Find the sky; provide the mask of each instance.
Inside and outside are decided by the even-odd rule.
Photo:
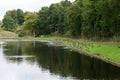
[[[6,11],[15,9],[19,9],[18,8],[23,10],[24,11],[30,11],[35,12],[33,11],[38,11],[42,8],[40,7],[46,6],[50,6],[50,4],[55,3],[57,3],[61,1],[62,0],[4,0],[0,1],[0,20],[2,20],[4,15]],[[73,0],[68,0],[71,1],[75,1]]]

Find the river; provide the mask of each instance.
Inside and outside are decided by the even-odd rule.
[[[120,77],[120,68],[119,68],[108,63],[106,63],[100,60],[83,55],[77,52],[73,51],[68,48],[60,46],[56,46],[51,44],[47,42],[29,41],[17,41],[15,42],[0,42],[0,80],[71,80],[90,79],[119,79]]]

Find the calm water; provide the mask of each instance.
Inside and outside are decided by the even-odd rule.
[[[102,61],[82,55],[74,51],[72,51],[68,49],[64,49],[63,47],[58,46],[54,46],[47,44],[49,43],[33,42],[10,42],[2,43],[1,41],[0,46],[0,80],[71,80],[90,79],[119,79],[120,77],[120,68],[118,68]]]

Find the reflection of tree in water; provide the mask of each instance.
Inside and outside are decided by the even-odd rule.
[[[10,57],[6,57],[6,59],[7,61],[12,63],[16,63],[20,64],[23,60],[22,58],[16,58]]]
[[[11,63],[15,63],[20,64],[24,62],[26,62],[32,65],[35,63],[35,57],[31,57],[21,58],[23,57],[19,58],[21,57],[15,57],[9,56],[7,57],[6,58],[7,62]]]
[[[90,78],[106,78],[106,77],[110,78],[114,78],[119,77],[119,73],[120,69],[116,68],[118,67],[113,67],[112,65],[104,63],[103,61],[97,60],[93,58],[91,58],[87,56],[81,55],[76,52],[71,51],[67,50],[65,50],[59,47],[47,46],[46,46],[42,44],[37,43],[34,45],[38,46],[34,48],[35,54],[37,57],[37,62],[40,64],[38,65],[44,69],[44,70],[49,69],[49,70],[51,73],[60,75],[64,77],[69,76],[75,77],[79,79]]]
[[[44,46],[43,48],[43,45],[40,51],[39,49],[39,54],[36,55],[40,57],[37,58],[37,60],[40,66],[42,66],[42,68],[47,69],[49,69],[51,73],[58,74],[64,77],[68,76],[72,76],[71,75],[75,77],[78,76],[80,76],[80,71],[79,71],[81,63],[81,61],[80,63],[81,60],[80,56],[76,54],[77,55],[75,55],[68,51],[64,50],[60,48],[52,47],[48,47]],[[48,50],[43,50],[46,49]]]
[[[45,70],[47,69],[53,74],[59,75],[64,77],[69,76],[71,76],[79,79],[90,78],[103,78],[107,77],[114,78],[119,76],[120,69],[116,68],[109,64],[107,64],[99,60],[94,59],[83,55],[81,55],[77,53],[72,51],[66,50],[60,47],[56,47],[45,45],[47,43],[33,42],[13,42],[15,43],[10,43],[4,47],[5,49],[4,53],[6,56],[25,55],[32,55],[36,57],[30,58],[26,58],[25,60],[30,63],[33,64],[35,63],[33,62],[37,62],[41,69]],[[13,58],[12,60],[16,62],[16,61],[19,62],[23,61],[24,59],[17,58],[15,59]]]
[[[17,56],[22,56],[24,53],[23,53],[23,49],[25,45],[23,45],[24,44],[24,42],[8,42],[8,44],[6,46],[4,46],[4,48],[5,50],[4,50],[4,53],[6,56],[14,56],[17,55]],[[22,46],[24,46],[22,47]]]
[[[14,56],[18,55],[16,56],[28,55],[32,55],[33,53],[32,47],[32,43],[30,42],[25,43],[27,42],[10,42],[5,46],[4,47],[4,54],[7,56]]]
[[[22,62],[27,60],[27,62],[30,62],[28,63],[33,64],[35,61],[35,57],[33,56],[34,57],[29,57],[33,54],[32,45],[31,44],[33,43],[29,42],[25,43],[27,42],[7,42],[9,43],[5,46],[4,47],[4,55],[6,56],[6,60],[13,63],[22,63]]]

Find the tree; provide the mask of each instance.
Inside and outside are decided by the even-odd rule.
[[[67,25],[66,24],[66,12],[68,7],[70,7],[71,3],[70,1],[66,0],[65,1],[61,1],[59,4],[59,8],[58,8],[59,10],[58,14],[59,12],[58,17],[59,17],[58,24],[58,29],[57,29],[59,34],[63,34],[62,35],[66,33],[66,29],[65,31]]]
[[[63,34],[65,33],[65,25],[66,27],[65,17],[66,9],[71,5],[70,1],[66,0],[65,1],[61,1],[60,3],[55,4],[51,4],[49,8],[50,12],[50,16],[49,14],[50,19],[50,23],[51,31],[52,33]]]
[[[106,0],[108,1],[104,0],[101,0],[97,1],[97,14],[99,14],[99,17],[97,16],[99,20],[99,23],[98,24],[100,29],[99,32],[100,30],[100,35],[101,39],[106,39],[114,37],[118,37],[119,39],[120,33],[120,25],[119,27],[120,23],[120,18],[119,17],[120,11],[119,10],[120,6],[119,2],[120,4],[120,1],[118,0]]]
[[[7,17],[11,17],[12,19],[13,22],[14,20],[14,25],[15,27],[14,28],[17,28],[19,26],[17,25],[22,25],[24,22],[24,12],[20,9],[16,9],[18,10],[11,10],[6,12],[5,17],[2,19],[5,20],[3,19]],[[13,26],[12,29],[13,30]],[[15,30],[16,29],[14,29],[14,30]]]
[[[95,7],[96,3],[95,0],[83,0],[82,4],[83,2],[82,13],[82,22],[83,20],[82,25],[82,37],[91,39],[95,39],[96,37],[96,24],[95,26],[96,20],[96,5]]]
[[[26,14],[25,19],[24,29],[30,31],[30,33],[34,36],[36,36],[36,24],[37,14],[35,13],[30,12]]]
[[[63,1],[59,3],[49,5],[51,6],[49,7],[42,7],[40,11],[38,13],[37,26],[38,26],[37,30],[39,30],[38,33],[39,31],[39,35],[55,34],[57,33],[57,35],[60,34],[64,34],[65,32],[65,16],[66,8],[72,4],[67,0],[65,1]]]
[[[119,39],[120,35],[120,4],[120,0],[75,0],[72,4],[71,2],[67,0],[64,0],[59,3],[51,4],[50,7],[42,7],[37,13],[25,12],[25,13],[20,9],[15,10],[7,11],[3,20],[3,26],[8,30],[14,29],[18,26],[24,26],[24,28],[36,36],[43,35],[48,35],[52,34],[59,35],[69,35],[75,37],[80,37],[95,40],[102,40],[114,38],[115,39]],[[14,26],[12,27],[7,27],[10,26],[5,24],[10,24]]]
[[[24,13],[21,9],[17,9],[17,18],[16,16],[17,20],[17,23],[18,25],[22,25],[24,22]]]
[[[69,31],[69,34],[73,36],[81,36],[81,27],[82,23],[81,18],[81,7],[79,6],[82,6],[77,3],[75,3],[69,7],[66,12],[66,18],[67,26],[66,24],[67,28],[66,26],[66,31]]]
[[[4,16],[4,18],[2,22],[3,22],[3,23],[2,27],[6,30],[10,31],[14,31],[16,26],[16,25],[13,19],[11,18],[13,17],[8,16]]]
[[[5,15],[6,16],[10,16],[14,21],[15,24],[17,21],[17,11],[15,10],[9,10],[11,11],[7,11]]]
[[[51,20],[49,14],[50,16],[49,8],[47,7],[42,7],[42,8],[38,13],[37,23],[36,26],[37,24],[38,35],[45,35],[50,34],[50,27],[51,29],[50,24]]]

